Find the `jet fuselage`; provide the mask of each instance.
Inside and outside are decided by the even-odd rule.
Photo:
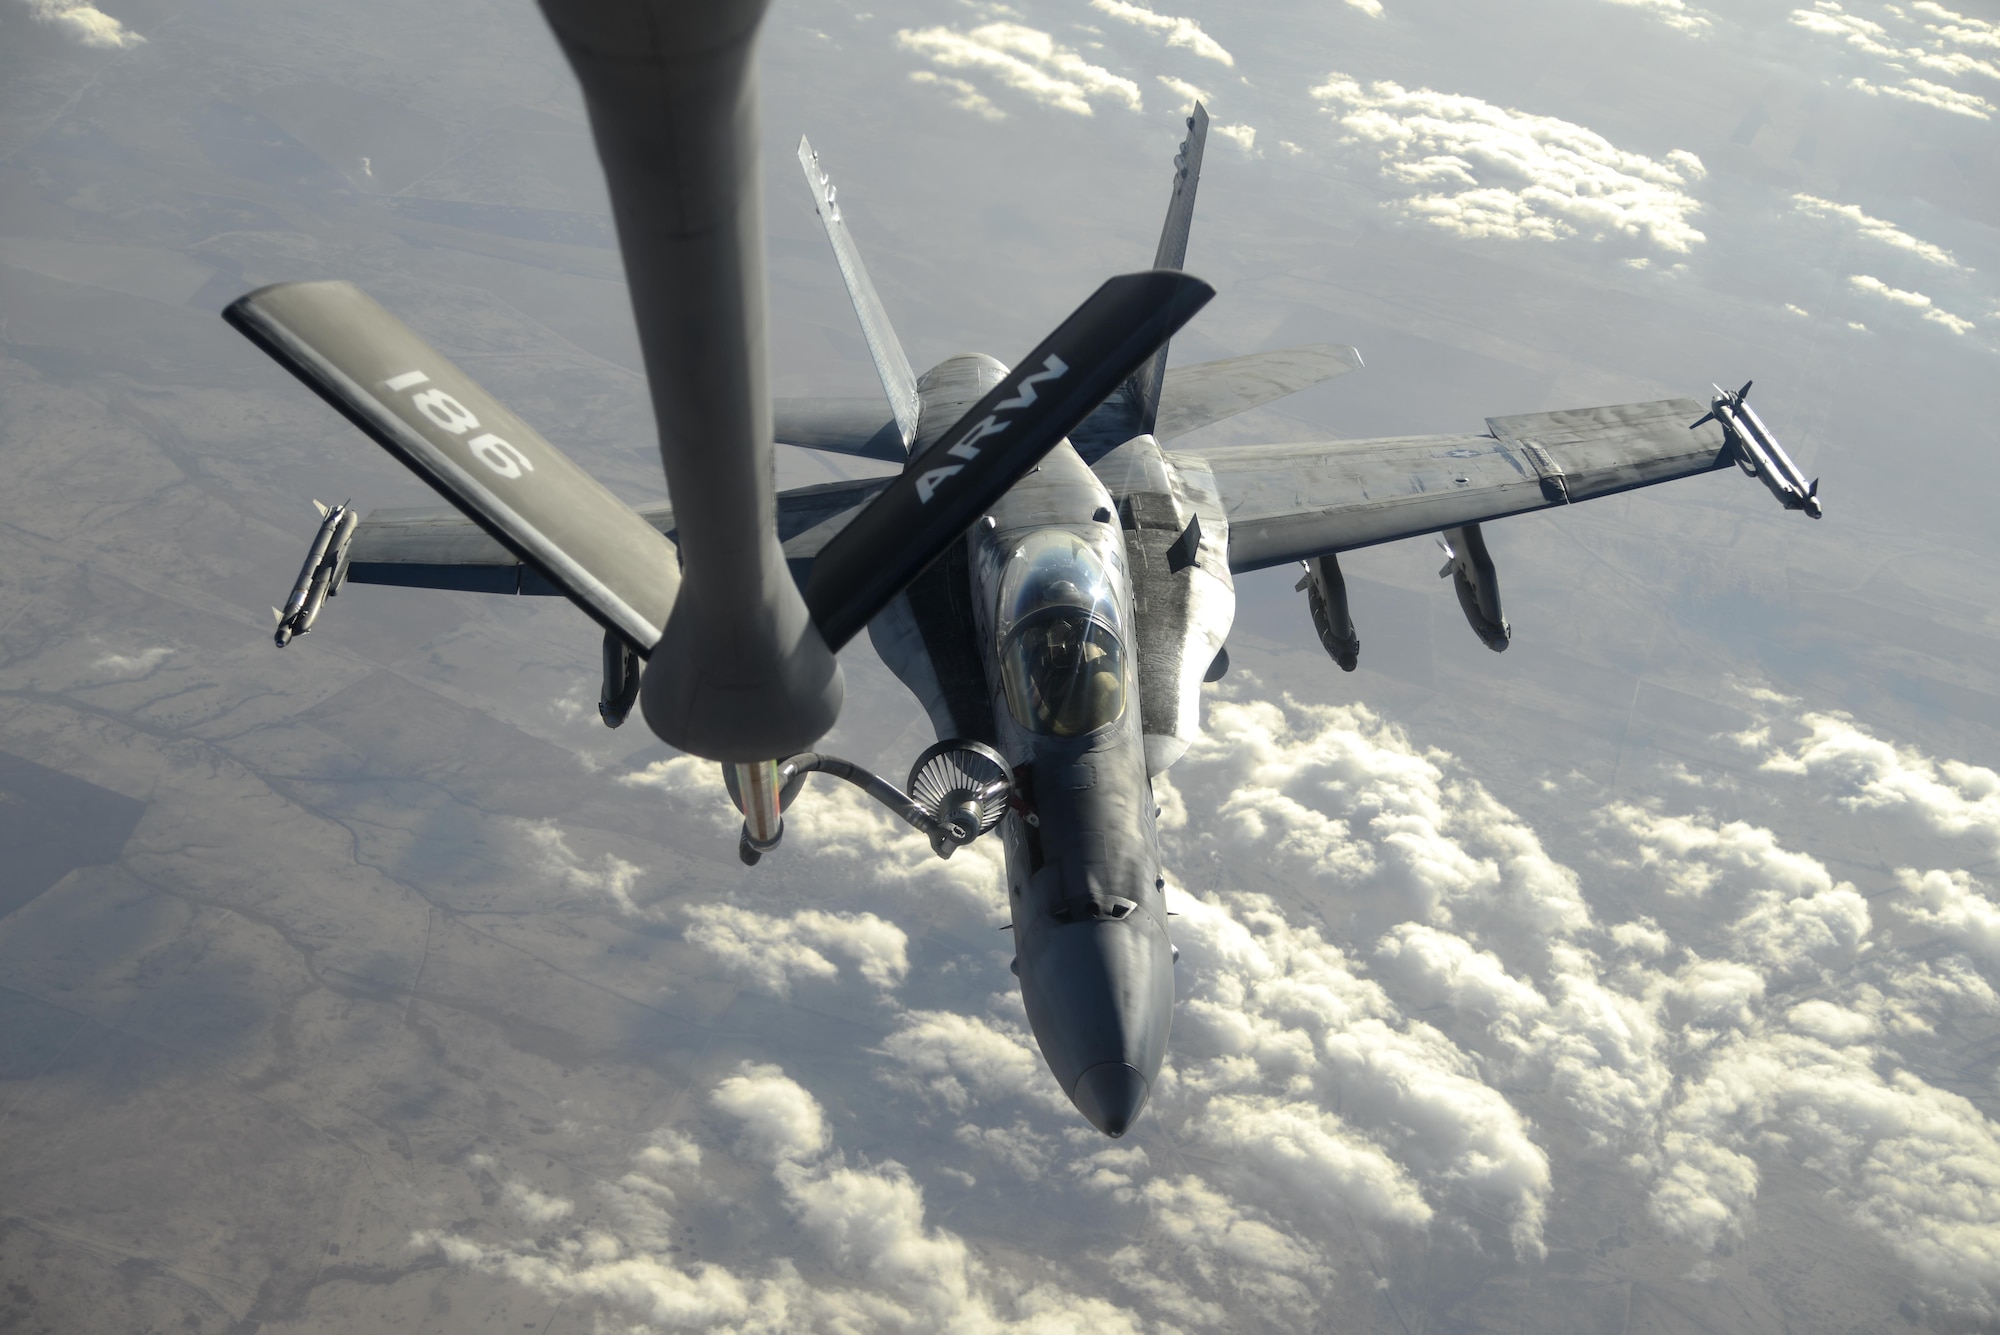
[[[998,828],[1005,850],[1017,974],[1031,1027],[1054,1076],[1085,1117],[1110,1136],[1122,1136],[1149,1098],[1165,1055],[1174,999],[1174,951],[1169,936],[1151,776],[1180,754],[1186,739],[1157,734],[1160,718],[1176,719],[1226,635],[1234,599],[1207,590],[1207,617],[1172,616],[1149,625],[1150,603],[1170,613],[1204,599],[1173,598],[1161,581],[1215,580],[1216,562],[1174,564],[1148,548],[1133,494],[1117,495],[1066,441],[991,508],[951,559],[941,560],[869,628],[879,653],[929,709],[940,736],[969,736],[997,747],[1015,770],[1020,800]],[[924,422],[949,421],[1006,373],[992,358],[962,355],[920,378]],[[1150,453],[1151,470],[1108,456],[1114,474],[1158,480],[1152,510],[1174,511],[1158,450],[1147,436],[1121,449]]]

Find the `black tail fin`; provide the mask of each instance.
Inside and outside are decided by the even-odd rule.
[[[1174,186],[1154,263],[1156,269],[1182,269],[1185,259],[1209,119],[1204,107],[1197,101],[1187,121],[1188,133],[1176,156]],[[1127,391],[1137,410],[1139,434],[1151,433],[1155,427],[1169,349],[1164,345],[1127,381]]]

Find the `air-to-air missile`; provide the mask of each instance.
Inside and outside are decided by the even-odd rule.
[[[348,502],[330,508],[315,500],[314,504],[322,516],[322,522],[283,610],[273,609],[277,622],[274,639],[279,648],[286,646],[293,637],[310,632],[326,598],[336,593],[343,574],[347,551],[359,522],[359,516]]]
[[[1709,413],[1691,425],[1690,430],[1711,419],[1721,423],[1736,451],[1736,461],[1746,474],[1760,478],[1786,509],[1801,510],[1816,520],[1823,514],[1817,498],[1818,479],[1809,484],[1775,438],[1746,402],[1752,382],[1748,382],[1738,391],[1726,391],[1717,386]]]

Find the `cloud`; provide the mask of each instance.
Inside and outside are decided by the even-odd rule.
[[[1849,81],[1852,89],[1873,96],[1884,96],[1982,120],[1991,118],[1993,105],[1984,98],[1919,78],[1908,78],[1899,85],[1880,85],[1858,76]]]
[[[1725,1233],[1742,1234],[1759,1175],[1747,1148],[1780,1136],[1789,1156],[1825,1181],[1834,1204],[1853,1222],[1878,1235],[1921,1280],[1990,1316],[2000,1277],[2000,1130],[1969,1101],[1895,1068],[1882,1072],[1876,1050],[1864,1044],[1831,1044],[1811,1034],[1767,1030],[1727,1043],[1672,1110],[1665,1148],[1675,1163],[1652,1193],[1651,1214],[1663,1228],[1707,1248]]]
[[[566,836],[552,820],[524,820],[519,822],[519,828],[536,855],[541,870],[565,890],[606,898],[623,914],[643,916],[646,912],[633,900],[631,892],[643,873],[643,869],[610,853],[603,854],[594,864],[585,862],[569,846]]]
[[[1645,11],[1665,25],[1677,31],[1696,36],[1705,35],[1712,26],[1712,19],[1701,11],[1690,7],[1682,0],[1606,0],[1611,4]]]
[[[1149,1180],[1135,1195],[1145,1204],[1151,1225],[1176,1254],[1177,1269],[1189,1269],[1209,1289],[1249,1299],[1260,1311],[1291,1314],[1303,1326],[1313,1313],[1313,1297],[1306,1279],[1325,1280],[1328,1268],[1316,1247],[1191,1174],[1174,1178]],[[1203,1302],[1184,1290],[1157,1294],[1162,1306],[1212,1326],[1229,1326],[1227,1308]],[[1127,1248],[1123,1260],[1144,1268],[1147,1263],[1137,1248]]]
[[[1851,285],[1896,304],[1919,311],[1926,320],[1943,325],[1956,334],[1963,335],[1975,327],[1973,322],[1936,307],[1929,297],[1921,293],[1893,288],[1879,279],[1868,275],[1851,275],[1849,281]]]
[[[1473,97],[1405,88],[1392,82],[1361,83],[1336,72],[1311,93],[1339,125],[1343,143],[1377,151],[1383,183],[1403,196],[1396,206],[1406,215],[1464,236],[1543,240],[1628,238],[1669,253],[1685,254],[1706,238],[1689,221],[1703,207],[1685,188],[1707,174],[1697,156],[1677,149],[1658,160],[1619,149],[1591,130],[1567,121],[1506,109]]]
[[[1115,1146],[1079,1124],[1031,1043],[1015,991],[993,992],[993,963],[950,982],[962,959],[986,961],[992,882],[909,902],[950,907],[956,925],[905,944],[926,990],[918,1008],[883,987],[880,1036],[810,1090],[769,1059],[737,1067],[696,1097],[714,1155],[681,1131],[656,1133],[616,1179],[578,1187],[493,1170],[497,1219],[465,1235],[421,1237],[449,1260],[596,1307],[604,1323],[736,1330],[895,1329],[1293,1329],[1375,1283],[1374,1250],[1467,1248],[1489,1267],[1539,1255],[1579,1221],[1556,1182],[1659,1228],[1644,1265],[1677,1274],[1752,1226],[1768,1180],[1804,1172],[1822,1186],[1843,1247],[1888,1248],[1907,1280],[1940,1309],[2000,1315],[1995,1248],[2000,1127],[1925,1072],[1960,1070],[2000,1017],[1992,972],[2000,918],[1986,885],[1961,870],[1833,875],[1823,857],[1774,829],[1653,802],[1612,802],[1584,827],[1590,862],[1568,868],[1458,761],[1363,708],[1311,706],[1213,692],[1206,735],[1157,789],[1181,960],[1174,1046],[1142,1128]],[[1849,720],[1764,691],[1746,741],[1758,766],[1731,801],[1776,789],[1776,810],[1843,805],[1851,820],[1902,821],[1990,836],[2000,777],[1882,742]],[[792,986],[850,961],[831,941],[891,939],[852,900],[947,885],[896,869],[905,835],[826,784],[791,812],[822,905],[790,916],[713,907],[693,913]],[[735,827],[707,766],[665,761],[628,777]],[[1027,1183],[1047,1211],[1092,1221],[1083,1244],[964,1204]],[[695,1263],[668,1249],[693,1210],[724,1210],[738,1251]],[[838,1144],[856,1124],[911,1165],[861,1159]],[[950,1194],[949,1229],[934,1222],[926,1188]],[[1380,1272],[1396,1303],[1410,1290],[1392,1268]]]
[[[1851,812],[1895,811],[1912,813],[1932,830],[1951,835],[1975,835],[2000,848],[2000,772],[1952,760],[1936,761],[1911,748],[1898,747],[1871,734],[1844,713],[1814,711],[1799,717],[1806,734],[1789,746],[1772,746],[1761,763],[1762,770],[1809,779],[1828,791],[1830,798]]]
[[[1834,969],[1853,963],[1872,924],[1866,901],[1851,884],[1845,883],[1806,895],[1788,897],[1777,891],[1764,891],[1755,897],[1752,907],[1729,928],[1739,951],[1777,975],[1804,974],[1817,969]]]
[[[1157,80],[1177,97],[1181,100],[1181,109],[1184,113],[1190,111],[1196,102],[1207,102],[1210,98],[1210,94],[1192,83],[1170,75],[1158,75]]]
[[[1132,1311],[1076,1292],[1059,1265],[1022,1278],[998,1275],[956,1232],[930,1225],[923,1190],[900,1163],[854,1166],[831,1144],[819,1101],[775,1065],[747,1065],[715,1084],[707,1103],[732,1124],[739,1167],[763,1173],[776,1198],[775,1213],[757,1198],[732,1203],[728,1232],[768,1258],[749,1267],[688,1260],[671,1244],[675,1191],[665,1178],[678,1178],[684,1195],[715,1195],[722,1184],[702,1179],[697,1164],[680,1158],[664,1171],[642,1151],[624,1180],[601,1193],[609,1206],[601,1211],[543,1209],[539,1239],[482,1240],[453,1230],[420,1230],[412,1244],[462,1268],[506,1277],[548,1298],[582,1300],[651,1328],[776,1333],[804,1330],[958,1330],[991,1335],[1038,1335],[1066,1331],[1137,1335],[1144,1327]],[[501,1194],[514,1203],[551,1199],[516,1182],[507,1182]],[[647,1202],[639,1223],[624,1209],[635,1199]]]
[[[1893,45],[1895,40],[1884,26],[1848,13],[1835,0],[1817,0],[1813,10],[1793,10],[1791,22],[1819,34],[1839,39],[1858,51],[1893,62],[1909,62],[1949,76],[1974,72],[2000,80],[2000,67],[1963,48],[1996,46],[1994,25],[1956,15],[1935,6],[1912,6],[1915,10],[1951,20],[1946,26],[1928,22],[1922,25],[1933,39],[1933,48]],[[1895,6],[1884,6],[1884,15],[1907,25],[1909,17]]]
[[[1219,699],[1212,703],[1204,734],[1191,749],[1213,801],[1206,837],[1246,854],[1259,849],[1286,881],[1300,877],[1339,895],[1357,914],[1451,925],[1462,911],[1487,915],[1505,904],[1505,930],[1538,939],[1579,928],[1589,917],[1574,875],[1551,860],[1531,833],[1478,787],[1453,782],[1442,769],[1443,754],[1416,750],[1402,733],[1365,708],[1284,707],[1268,702]]]
[[[2000,23],[1982,20],[1953,12],[1930,0],[1918,0],[1910,9],[1942,23],[1924,23],[1928,30],[1958,45],[2000,51]]]
[[[959,1145],[991,1155],[1023,1180],[1031,1182],[1040,1180],[1050,1167],[1057,1151],[1054,1139],[1032,1128],[1023,1120],[1004,1128],[965,1123],[954,1129],[953,1138]]]
[[[1502,961],[1492,951],[1481,951],[1462,937],[1420,923],[1408,922],[1398,925],[1374,947],[1379,971],[1403,982],[1399,991],[1406,1005],[1419,1010],[1448,1005],[1458,1012],[1473,1014],[1490,1021],[1506,1020],[1516,1025],[1548,1013],[1549,1003],[1532,985],[1511,975]]]
[[[1931,929],[1993,965],[2000,965],[2000,905],[1983,893],[1986,888],[1964,871],[1934,869],[1921,874],[1905,867],[1895,874],[1903,896],[1891,903],[1894,910],[1910,922]]]
[[[908,971],[907,936],[900,928],[870,912],[850,913],[804,910],[785,917],[721,904],[690,907],[686,940],[708,952],[731,971],[747,977],[782,997],[797,979],[833,980],[840,970],[822,951],[840,955],[853,962],[863,979],[878,989],[891,989],[902,982]]]
[[[569,1216],[575,1209],[570,1200],[547,1195],[516,1181],[507,1184],[503,1191],[503,1198],[516,1213],[531,1224],[545,1225]]]
[[[1834,0],[1817,0],[1812,9],[1793,9],[1789,22],[1809,32],[1841,42],[1852,51],[1879,63],[1879,72],[1893,82],[1879,82],[1864,76],[1852,76],[1848,87],[1871,96],[1884,96],[1967,117],[1990,120],[1994,105],[1982,96],[1911,72],[1912,66],[1952,80],[1971,75],[2000,80],[2000,67],[1985,53],[2000,46],[1994,26],[1932,5],[1914,4],[1910,11],[1927,16],[1917,20],[1898,6],[1883,5],[1882,16],[1898,26],[1898,32],[1848,11]]]
[[[781,1069],[773,1065],[745,1063],[735,1074],[719,1082],[711,1093],[711,1104],[742,1123],[743,1144],[752,1154],[775,1163],[795,1162],[816,1157],[827,1144],[828,1137],[819,1103],[801,1086],[785,1076]]]
[[[1179,1085],[1164,1116],[1186,1118],[1185,1133],[1229,1153],[1230,1172],[1254,1182],[1259,1195],[1277,1194],[1310,1218],[1349,1217],[1414,1228],[1430,1219],[1433,1208],[1420,1185],[1503,1222],[1507,1240],[1524,1255],[1538,1251],[1548,1188],[1548,1163],[1517,1110],[1479,1079],[1470,1056],[1429,1025],[1407,1020],[1378,983],[1357,976],[1345,954],[1310,928],[1293,925],[1264,895],[1238,894],[1207,900],[1178,895],[1177,939],[1197,980],[1181,1006]]]
[[[1663,814],[1634,803],[1613,802],[1598,815],[1600,825],[1621,832],[1634,846],[1632,852],[1612,859],[1614,865],[1643,869],[1659,880],[1667,894],[1697,899],[1721,889],[1739,898],[1764,890],[1778,890],[1789,896],[1808,896],[1832,891],[1835,883],[1823,864],[1809,854],[1785,848],[1773,831],[1742,821],[1717,822],[1702,815]]]
[[[1848,224],[1860,237],[1913,255],[1929,263],[1948,269],[1961,268],[1950,252],[1909,235],[1887,221],[1870,216],[1856,206],[1839,204],[1807,194],[1794,194],[1794,207],[1812,216],[1839,220]]]
[[[86,46],[101,48],[124,49],[143,43],[147,39],[128,29],[117,19],[105,13],[86,0],[26,0],[30,15],[40,21],[62,27]]]
[[[884,1039],[879,1050],[902,1067],[893,1083],[925,1093],[955,1111],[963,1111],[976,1099],[984,1105],[1003,1099],[1021,1099],[1062,1113],[1070,1107],[1025,1031],[984,1018],[945,1011],[913,1011],[905,1013],[898,1028]]]
[[[1428,1223],[1434,1214],[1410,1172],[1335,1115],[1307,1100],[1286,1100],[1266,1095],[1227,1094],[1208,1101],[1189,1130],[1212,1150],[1236,1155],[1231,1175],[1261,1177],[1262,1193],[1290,1196],[1292,1204],[1306,1213],[1354,1214],[1367,1223],[1416,1227]]]
[[[1882,1060],[1869,1041],[1879,1033],[1929,1034],[1937,1017],[2000,1014],[2000,995],[1960,961],[1912,962],[1880,946],[1865,897],[1763,827],[1616,803],[1601,816],[1609,867],[1653,881],[1701,910],[1709,951],[1664,974],[1646,966],[1673,951],[1669,933],[1647,920],[1603,930],[1565,891],[1559,867],[1537,865],[1532,836],[1482,790],[1452,777],[1449,757],[1419,750],[1364,712],[1216,701],[1210,746],[1176,772],[1184,804],[1223,811],[1287,863],[1321,853],[1348,878],[1348,898],[1362,898],[1395,871],[1394,845],[1443,885],[1403,901],[1429,918],[1397,923],[1375,943],[1370,980],[1345,956],[1249,895],[1183,908],[1177,934],[1200,979],[1183,1006],[1178,1104],[1188,1111],[1182,1134],[1235,1147],[1232,1171],[1211,1180],[1291,1221],[1308,1218],[1284,1184],[1313,1178],[1301,1126],[1319,1126],[1329,1146],[1378,1145],[1391,1174],[1369,1177],[1359,1155],[1318,1194],[1328,1199],[1393,1217],[1398,1182],[1416,1185],[1432,1231],[1477,1200],[1515,1202],[1508,1237],[1531,1253],[1551,1144],[1533,1133],[1519,1106],[1526,1099],[1634,1158],[1653,1219],[1692,1247],[1709,1248],[1747,1228],[1772,1143],[1809,1147],[1790,1157],[1835,1176],[1846,1217],[1891,1245],[1932,1290],[1983,1310],[1996,1282],[1956,1196],[1983,1187],[2000,1162],[1987,1147],[1996,1131],[1971,1105]],[[1988,777],[1875,745],[1860,776],[1834,763],[1856,745],[1822,727],[1785,761],[1880,811],[1919,799],[1941,824],[1975,826]],[[1974,949],[1991,905],[1967,877],[1911,875],[1900,913]],[[1468,929],[1477,902],[1481,932],[1517,915],[1543,923],[1554,944],[1539,952],[1505,929],[1483,947]],[[1511,836],[1521,892],[1479,868]],[[1899,1201],[1899,1179],[1852,1146],[1869,1143],[1926,1185]],[[1452,1164],[1478,1159],[1491,1174],[1479,1192],[1453,1182]],[[1945,1122],[1949,1153],[1927,1147],[1917,1129],[1932,1117]],[[1451,1016],[1449,1037],[1409,1018],[1417,1013]],[[1503,1077],[1512,1096],[1475,1112]],[[1356,1062],[1337,1082],[1325,1077],[1341,1056]],[[1628,961],[1608,970],[1592,941]],[[1434,1120],[1455,1107],[1460,1119],[1449,1134]],[[1250,865],[1238,846],[1217,867]],[[1454,1088],[1453,1073],[1484,1074]]]
[[[1124,0],[1090,0],[1092,7],[1116,19],[1165,35],[1169,46],[1188,50],[1195,55],[1233,68],[1234,56],[1204,32],[1198,22],[1189,18],[1159,14],[1147,7]]]
[[[980,73],[1044,106],[1084,116],[1094,115],[1094,101],[1105,101],[1135,111],[1143,109],[1138,84],[1092,63],[1056,42],[1050,34],[1015,23],[995,21],[966,32],[944,27],[898,30],[897,44],[945,69]]]
[[[1785,1016],[1793,1029],[1832,1045],[1840,1045],[1867,1040],[1880,1033],[1880,1025],[1873,1017],[1822,999],[1811,999],[1791,1007]]]
[[[1668,894],[1725,899],[1744,906],[1726,930],[1736,958],[1781,975],[1851,963],[1872,925],[1865,900],[1850,882],[1835,882],[1823,863],[1809,854],[1785,848],[1773,831],[1741,821],[1717,822],[1705,816],[1663,815],[1630,803],[1614,803],[1599,817],[1605,826],[1618,829],[1636,845],[1635,855],[1619,862],[1657,877]]]
[[[1246,153],[1255,153],[1255,141],[1257,132],[1254,127],[1241,124],[1216,124],[1212,130],[1217,136],[1235,144]]]
[[[1381,0],[1346,0],[1347,5],[1374,19],[1385,19],[1385,11]]]
[[[928,70],[916,70],[909,75],[912,82],[939,87],[952,95],[953,105],[992,121],[1005,120],[1005,113],[983,93],[966,80],[940,75]]]
[[[1842,6],[1829,0],[1819,0],[1814,9],[1795,9],[1789,17],[1793,24],[1819,34],[1843,40],[1849,45],[1868,54],[1891,58],[1900,56],[1903,52],[1888,43],[1888,33],[1881,25],[1845,12]]]
[[[110,672],[120,677],[138,677],[149,673],[175,652],[171,647],[153,646],[132,654],[107,653],[95,660],[92,666],[97,669]]]

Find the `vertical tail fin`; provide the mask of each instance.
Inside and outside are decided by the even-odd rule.
[[[891,325],[836,202],[836,190],[819,164],[818,155],[803,136],[797,154],[814,197],[815,208],[823,222],[906,451],[916,435],[920,407],[915,375]]]
[[[1196,102],[1187,121],[1188,133],[1175,158],[1176,177],[1154,264],[1155,269],[1181,269],[1184,263],[1209,120],[1203,104]],[[1137,410],[1139,434],[1150,434],[1155,428],[1169,350],[1165,344],[1128,380],[1126,390]]]

